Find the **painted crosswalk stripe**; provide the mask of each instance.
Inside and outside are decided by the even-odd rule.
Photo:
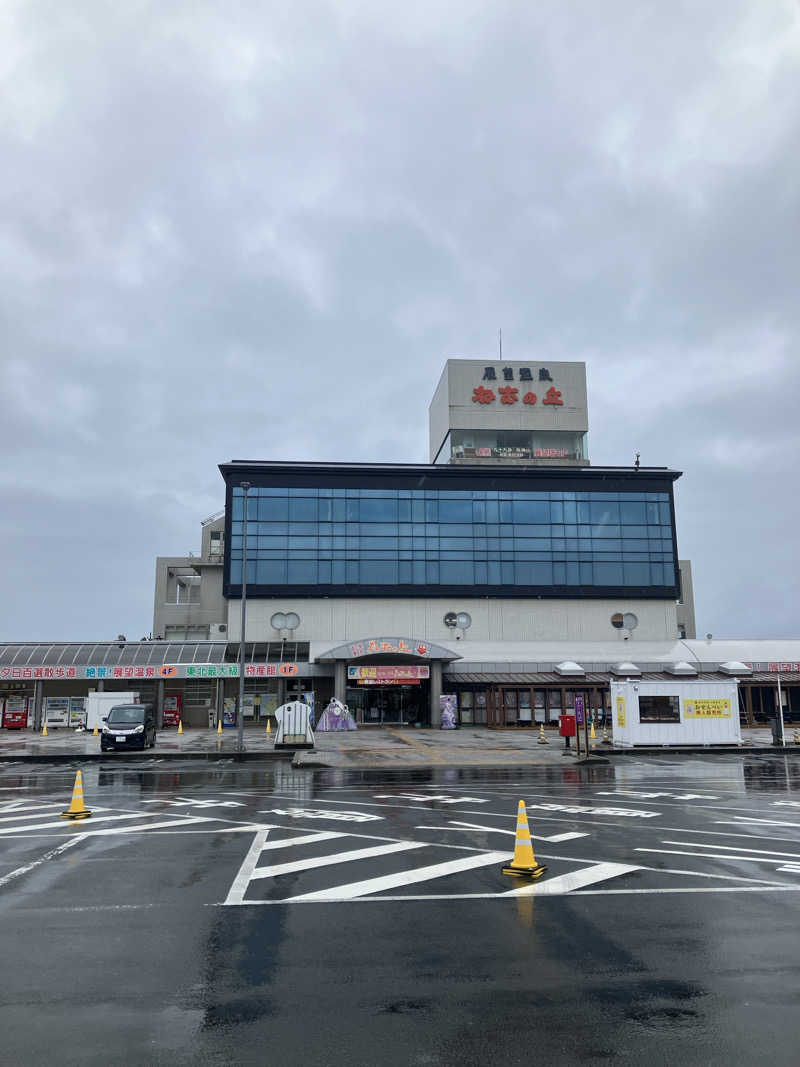
[[[286,898],[285,903],[299,901],[333,901],[348,900],[373,894],[403,886],[436,879],[460,872],[507,861],[507,851],[484,853],[416,869],[407,870],[393,874],[341,885],[318,891]]]
[[[353,850],[345,852],[326,856],[305,858],[301,860],[254,869],[251,880],[275,877],[285,874],[298,872],[324,866],[330,866],[400,852],[427,847],[425,843],[405,842],[397,843]]]

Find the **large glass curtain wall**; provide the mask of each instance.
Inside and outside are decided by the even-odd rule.
[[[248,496],[248,586],[275,589],[290,587],[434,587],[553,587],[674,587],[676,581],[670,498],[668,493],[539,492],[364,489],[252,488]],[[234,488],[231,531],[230,584],[241,585],[243,517],[243,491]]]

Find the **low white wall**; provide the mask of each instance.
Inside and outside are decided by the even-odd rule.
[[[737,686],[734,681],[718,682],[700,682],[689,679],[682,681],[628,681],[611,683],[611,704],[614,744],[623,747],[642,745],[677,745],[732,744],[741,742]],[[678,696],[681,717],[679,723],[641,723],[639,719],[639,698],[646,695]],[[704,710],[719,710],[719,701],[728,701],[728,714],[719,717],[703,715]],[[702,701],[716,702],[709,708],[703,709]]]

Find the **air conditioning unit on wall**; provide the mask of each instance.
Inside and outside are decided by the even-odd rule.
[[[222,623],[220,624],[211,624],[209,628],[209,636],[211,640],[218,639],[227,639],[227,624]]]

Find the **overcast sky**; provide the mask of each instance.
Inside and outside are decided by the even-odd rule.
[[[200,522],[225,503],[217,464],[230,458],[426,462],[428,403],[446,358],[493,359],[501,326],[507,359],[587,361],[592,463],[667,465],[685,472],[677,487],[679,553],[693,560],[698,634],[800,637],[798,543],[800,195],[800,18],[795,0],[625,0],[435,0],[390,4],[367,0],[182,2],[5,0],[0,15],[0,385],[2,389],[1,639],[138,638],[152,629],[154,557],[199,551]]]

